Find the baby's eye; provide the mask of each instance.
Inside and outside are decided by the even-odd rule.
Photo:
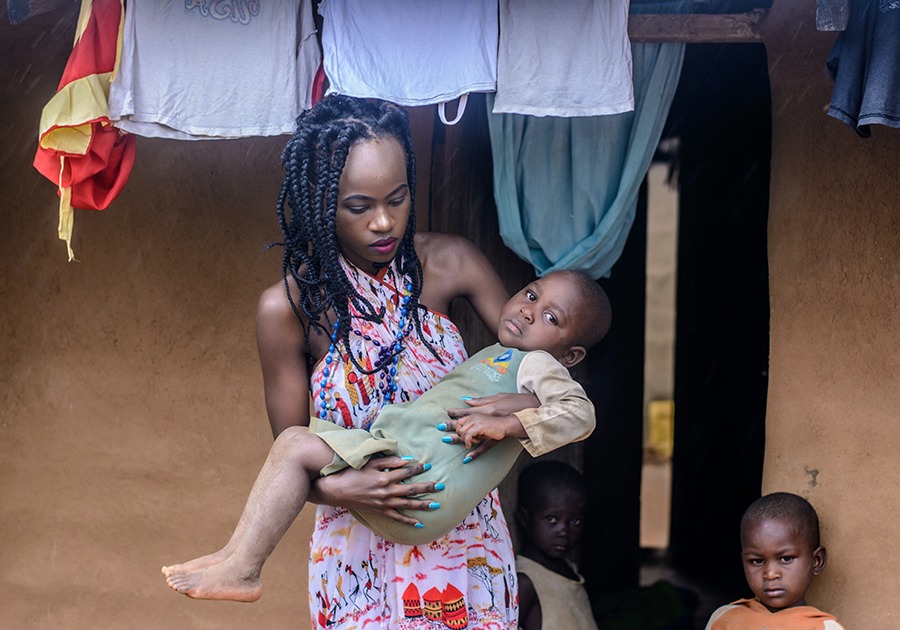
[[[581,517],[571,518],[570,523],[571,525],[578,526],[582,524],[582,519],[580,518]]]
[[[556,516],[550,515],[552,516],[547,516],[546,519],[549,523],[554,524],[558,522],[558,520]]]
[[[751,559],[747,559],[747,561],[750,565],[755,566],[761,566],[762,564],[762,560],[758,558],[749,558]]]
[[[780,558],[780,561],[785,564],[789,563],[795,559],[795,557],[793,556],[784,556]]]
[[[528,301],[532,301],[532,302],[536,300],[536,296],[533,291],[527,290],[525,292],[525,296]]]
[[[545,314],[545,316],[547,320],[551,325],[558,326],[558,320],[555,314],[549,312]]]

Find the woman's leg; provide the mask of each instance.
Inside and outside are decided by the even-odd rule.
[[[253,487],[235,531],[227,545],[217,552],[182,564],[164,567],[163,572],[170,587],[190,597],[202,599],[218,599],[253,602],[261,596],[260,572],[264,563],[305,504],[311,481],[319,476],[319,471],[333,460],[334,453],[323,441],[303,427],[292,427],[282,432],[274,443]]]

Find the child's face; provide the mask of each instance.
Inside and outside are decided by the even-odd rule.
[[[523,523],[530,543],[548,557],[557,559],[566,557],[581,541],[585,499],[580,493],[564,489],[562,492],[555,493],[545,492],[543,498],[537,500],[533,508],[523,512]]]
[[[805,595],[813,577],[821,573],[825,565],[825,551],[822,546],[812,550],[810,542],[790,519],[767,519],[748,523],[742,532],[742,559],[746,580],[755,595],[771,612],[805,604]]]
[[[388,137],[379,139],[360,141],[350,148],[338,185],[338,203],[335,216],[336,234],[342,252],[349,261],[362,270],[370,272],[393,259],[405,233],[411,206],[404,151],[395,139]]]
[[[567,362],[567,356],[573,348],[574,342],[582,324],[583,316],[579,311],[585,304],[574,282],[562,274],[551,274],[529,284],[510,299],[502,309],[498,337],[501,344],[525,351],[544,350],[568,367],[577,363],[583,355],[583,348],[575,361]]]

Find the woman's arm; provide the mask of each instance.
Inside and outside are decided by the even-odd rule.
[[[283,283],[279,283],[263,291],[258,303],[256,322],[256,334],[259,355],[263,376],[266,409],[274,438],[289,426],[309,426],[309,378],[306,362],[306,344],[302,327],[291,307]]]
[[[431,309],[446,314],[453,300],[460,297],[469,301],[482,321],[493,334],[497,333],[501,311],[510,296],[496,271],[483,253],[468,239],[455,235],[425,232],[416,235],[416,249],[423,266],[424,278],[421,303]]]

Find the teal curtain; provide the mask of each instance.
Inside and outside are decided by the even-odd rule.
[[[607,116],[571,118],[538,117],[515,114],[492,114],[493,95],[488,96],[487,105],[494,172],[494,192],[502,238],[508,247],[532,265],[539,276],[561,269],[575,269],[585,271],[595,278],[607,276],[622,250],[635,215],[638,192],[658,143],[677,86],[684,54],[684,44],[632,44],[635,111]]]

